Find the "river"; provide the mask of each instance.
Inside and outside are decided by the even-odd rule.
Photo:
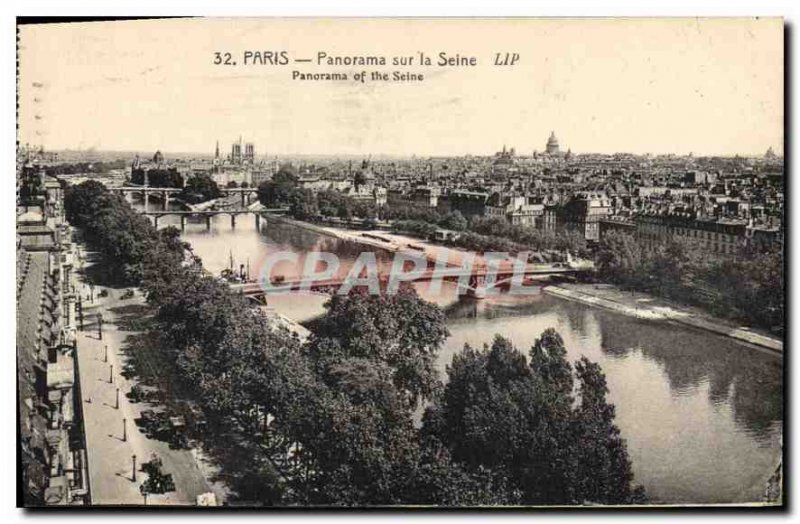
[[[523,297],[500,296],[478,301],[458,301],[454,286],[445,283],[442,292],[432,297],[423,283],[417,288],[421,295],[445,308],[450,335],[439,356],[438,365],[444,379],[448,362],[467,343],[475,347],[490,343],[496,333],[510,338],[525,353],[542,330],[552,326],[563,336],[571,361],[583,355],[601,364],[608,381],[610,401],[616,405],[617,423],[627,443],[637,482],[643,485],[653,503],[727,503],[759,501],[780,454],[783,414],[782,359],[745,346],[724,337],[670,324],[638,320],[538,293]],[[337,253],[345,269],[363,248],[290,225],[261,222],[261,231],[256,230],[253,216],[239,216],[234,230],[227,216],[214,217],[210,232],[201,220],[189,220],[183,237],[214,274],[229,266],[232,254],[236,266],[243,263],[255,276],[268,253],[286,249],[302,256],[315,249]],[[271,296],[269,304],[279,312],[302,323],[322,313],[326,297],[316,294]],[[159,227],[180,223],[176,217],[161,218]],[[277,270],[294,277],[297,267],[278,266]],[[391,254],[378,253],[379,263],[389,264]]]

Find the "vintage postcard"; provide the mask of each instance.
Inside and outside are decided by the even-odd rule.
[[[54,506],[391,507],[481,508],[783,506],[785,293],[784,22],[781,18],[429,18],[213,18],[80,21],[17,20],[16,322],[19,505],[26,507]]]

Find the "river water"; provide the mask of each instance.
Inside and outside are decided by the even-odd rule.
[[[478,301],[458,301],[454,285],[444,284],[443,291],[432,297],[424,283],[417,288],[421,295],[444,308],[450,333],[437,361],[444,379],[451,357],[467,343],[475,347],[490,343],[496,333],[508,337],[525,353],[542,331],[553,326],[564,338],[570,359],[575,360],[583,355],[601,364],[608,381],[610,401],[616,405],[617,423],[627,441],[637,483],[644,485],[651,500],[658,503],[726,503],[759,501],[780,454],[783,414],[782,359],[716,335],[670,324],[638,320],[538,293],[523,297],[500,296]],[[313,250],[336,252],[345,268],[364,248],[290,225],[262,222],[258,232],[252,216],[239,216],[234,230],[228,217],[223,215],[214,218],[209,231],[204,220],[189,220],[183,237],[214,274],[228,267],[233,256],[235,268],[243,263],[256,276],[268,253],[286,249],[302,256]],[[314,294],[270,296],[270,305],[279,312],[302,323],[324,312],[325,296]],[[299,270],[294,266],[278,266],[277,271],[293,277]],[[176,217],[163,217],[158,227],[180,224]],[[378,252],[379,263],[388,264],[392,255]]]

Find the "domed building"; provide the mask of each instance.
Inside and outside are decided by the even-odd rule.
[[[552,155],[556,155],[560,152],[558,139],[552,131],[548,139],[545,150],[547,154]]]

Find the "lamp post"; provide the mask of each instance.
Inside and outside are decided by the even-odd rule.
[[[123,439],[122,437],[123,442],[126,442],[127,440],[127,433],[126,429],[127,423],[127,419],[125,418],[123,418]]]
[[[132,481],[135,482],[136,480],[136,456],[134,453],[132,456]]]

